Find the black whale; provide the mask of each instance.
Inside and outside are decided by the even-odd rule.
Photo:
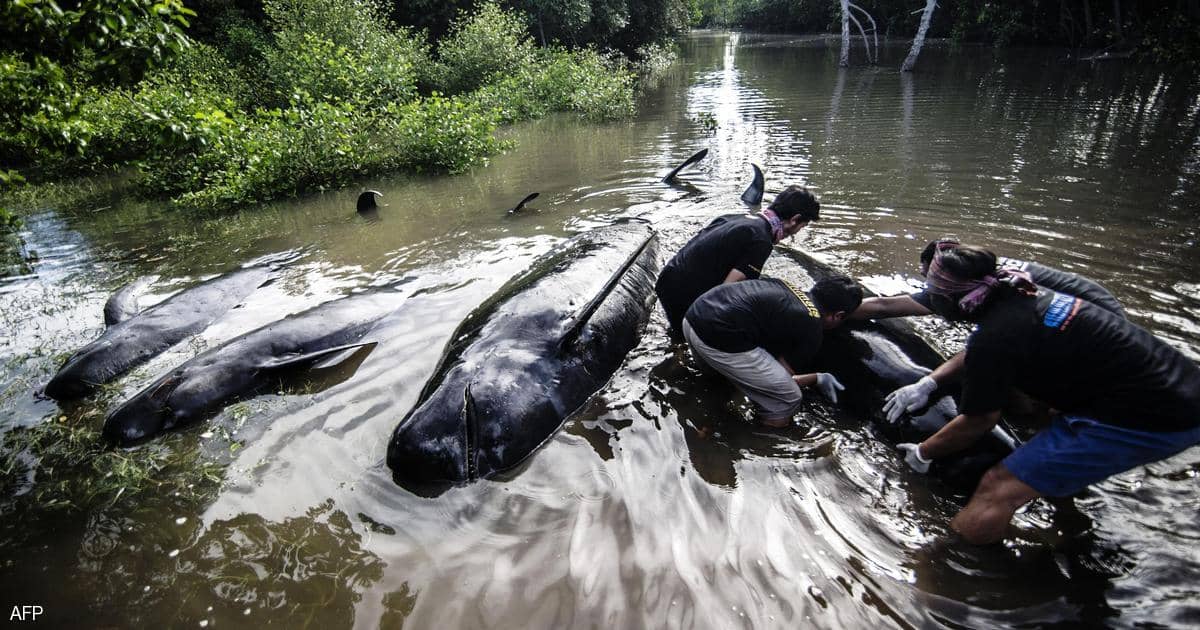
[[[393,291],[377,290],[330,301],[249,332],[198,355],[159,378],[112,412],[104,423],[103,434],[108,441],[125,445],[151,438],[164,431],[196,422],[216,413],[227,404],[253,395],[295,373],[328,360],[342,359],[354,349],[370,343],[365,337],[381,319],[398,308],[405,298]]]
[[[894,424],[888,422],[881,410],[886,395],[897,388],[917,381],[944,361],[945,357],[934,349],[905,321],[891,320],[849,322],[826,334],[816,360],[815,370],[832,372],[846,387],[839,404],[859,417],[869,419],[878,433],[892,442],[919,442],[932,435],[958,414],[952,388],[943,388],[932,397],[930,405],[914,414],[907,414]],[[936,460],[930,472],[960,490],[973,490],[983,473],[1015,448],[1017,442],[1011,433],[1001,426],[959,455]],[[777,246],[775,252],[782,255],[772,258],[776,274],[805,286],[837,272],[798,250]]]
[[[637,342],[653,299],[652,287],[658,268],[657,240],[653,230],[641,223],[621,223],[580,234],[535,263],[529,272],[513,281],[470,315],[456,330],[438,367],[420,395],[417,405],[397,426],[388,446],[387,461],[397,483],[415,490],[432,490],[485,478],[518,465],[552,435],[564,421],[607,381]]]
[[[127,290],[118,291],[105,307],[106,319],[113,322],[99,338],[76,351],[63,365],[45,387],[45,395],[58,400],[81,398],[94,392],[99,386],[144,363],[184,339],[203,330],[216,319],[235,306],[256,289],[270,281],[274,274],[267,266],[257,266],[234,271],[187,289],[140,313],[132,314],[126,302],[131,298]]]

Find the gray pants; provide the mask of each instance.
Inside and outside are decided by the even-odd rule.
[[[747,352],[730,353],[715,349],[703,342],[685,318],[682,326],[684,335],[692,349],[703,361],[735,384],[753,403],[760,420],[771,422],[790,419],[799,411],[802,399],[801,389],[781,363],[763,348],[755,348]]]

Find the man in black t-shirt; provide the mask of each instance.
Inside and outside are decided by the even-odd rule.
[[[703,361],[728,378],[752,400],[759,423],[775,427],[786,426],[798,410],[802,399],[801,387],[814,386],[835,403],[842,386],[828,373],[796,374],[810,363],[820,346],[824,330],[836,328],[862,301],[862,289],[846,276],[835,276],[818,281],[809,294],[802,293],[780,279],[769,278],[722,284],[708,291],[692,304],[682,325],[684,335],[693,350]]]
[[[793,185],[781,192],[767,209],[755,215],[725,215],[715,219],[695,236],[665,265],[656,282],[655,290],[667,316],[672,334],[678,334],[682,320],[688,308],[700,295],[719,284],[757,278],[775,243],[796,233],[810,222],[819,219],[820,204],[807,188]]]
[[[1126,318],[1124,309],[1118,300],[1102,285],[1085,277],[1036,263],[1001,257],[997,260],[999,267],[1012,271],[1022,271],[1028,273],[1036,285],[1061,293],[1078,297],[1111,312],[1121,318]],[[940,385],[958,377],[963,370],[964,354],[960,352],[935,370],[915,383],[899,388],[887,396],[884,411],[890,422],[895,422],[906,412],[912,412],[925,406],[930,396]],[[933,314],[930,294],[924,290],[908,295],[866,298],[850,319],[876,319],[905,316],[921,316]],[[920,255],[921,275],[925,276],[937,246],[944,244],[959,244],[956,239],[946,238],[928,243]]]
[[[948,319],[972,321],[977,324],[967,343],[961,415],[920,444],[901,444],[907,464],[924,473],[932,460],[964,449],[995,426],[1011,386],[1050,404],[1063,415],[986,473],[968,504],[950,524],[970,542],[983,543],[999,540],[1016,509],[1038,496],[1068,496],[1110,476],[1176,454],[1200,442],[1200,367],[1151,333],[1081,298],[1036,287],[1027,273],[997,268],[995,256],[986,250],[953,244],[940,245],[928,272],[926,287],[934,310]]]

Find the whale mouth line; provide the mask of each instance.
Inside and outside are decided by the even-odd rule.
[[[464,387],[464,400],[461,420],[463,424],[466,460],[466,481],[476,481],[478,474],[476,459],[477,453],[477,431],[478,431],[475,402],[471,392],[471,382]]]

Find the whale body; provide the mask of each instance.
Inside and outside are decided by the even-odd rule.
[[[356,349],[374,343],[364,339],[378,322],[399,307],[404,299],[395,291],[377,290],[333,300],[251,331],[196,356],[156,380],[109,414],[104,423],[103,435],[110,442],[126,445],[146,440],[168,430],[194,423],[216,413],[227,404],[252,396],[305,369],[331,361],[344,359]]]
[[[272,279],[273,273],[267,266],[256,266],[231,272],[187,289],[140,313],[130,314],[131,287],[118,291],[105,307],[106,317],[113,322],[98,339],[81,348],[71,355],[44,388],[45,395],[56,400],[76,399],[92,394],[101,385],[148,361],[180,341],[203,330],[219,317],[239,304],[246,297]]]
[[[414,490],[440,489],[489,477],[517,466],[555,433],[567,417],[603,386],[636,345],[653,303],[653,283],[658,270],[658,244],[654,231],[643,223],[625,222],[579,234],[533,264],[531,270],[508,284],[469,316],[454,333],[440,363],[420,395],[415,407],[398,424],[388,445],[387,462],[397,483]]]

